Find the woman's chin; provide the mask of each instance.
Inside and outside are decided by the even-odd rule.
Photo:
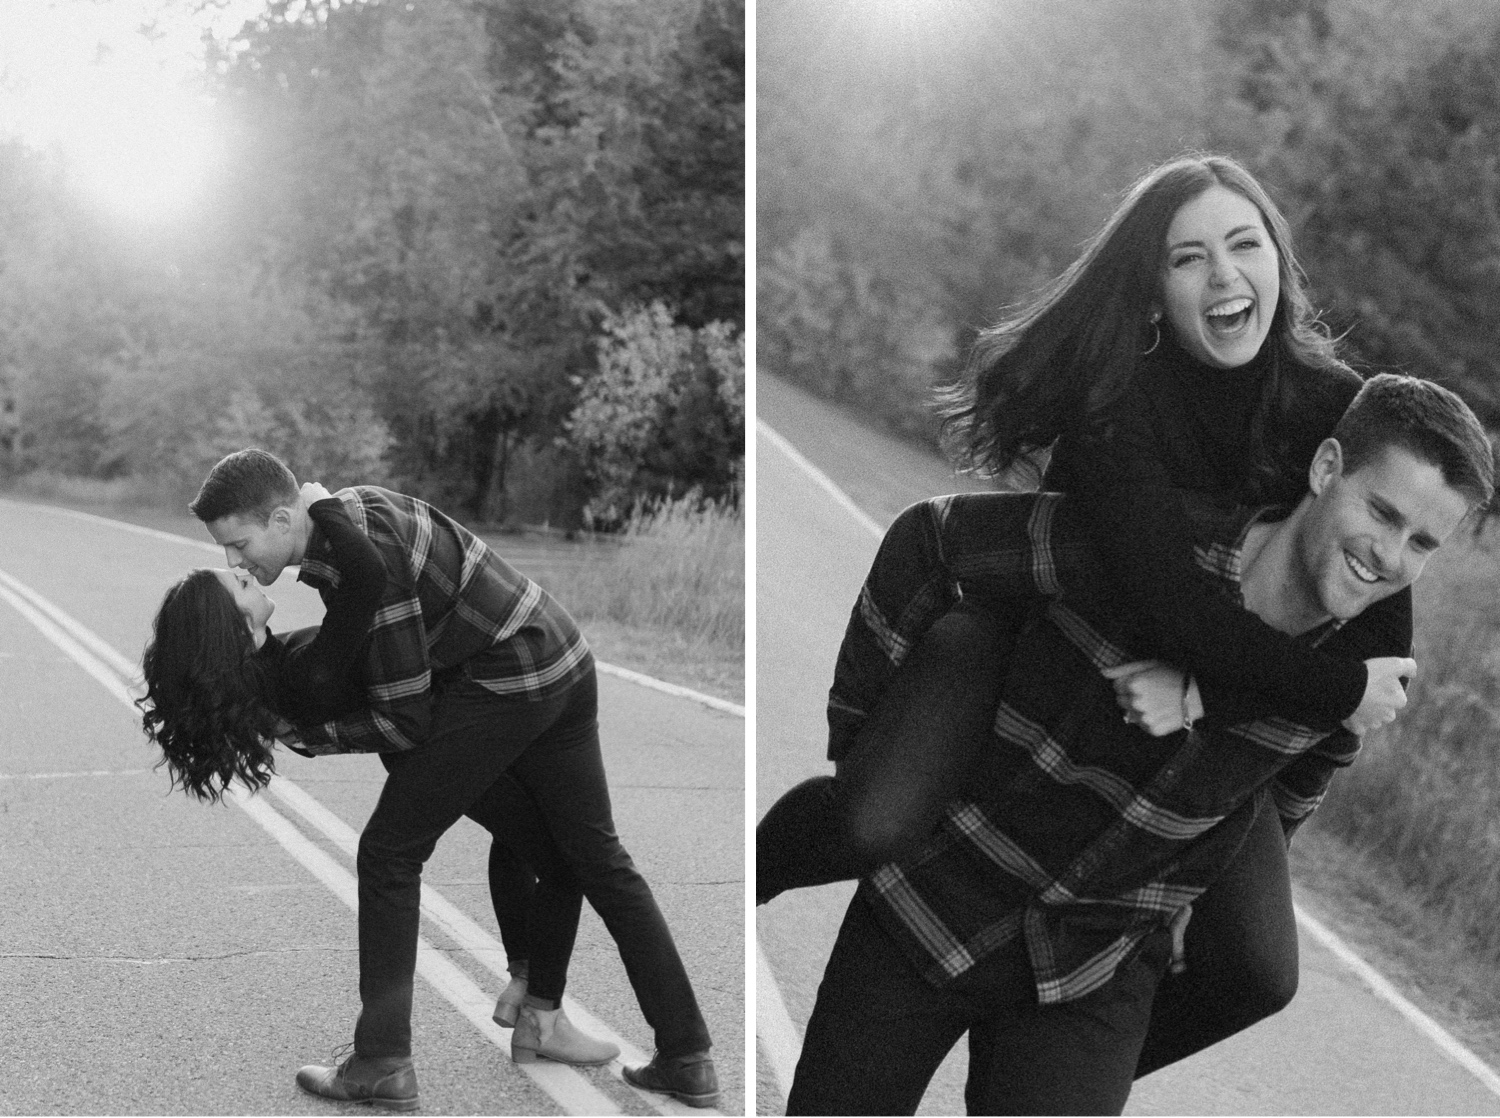
[[[1243,335],[1224,337],[1205,332],[1195,337],[1192,344],[1184,347],[1201,362],[1216,368],[1228,370],[1246,365],[1256,357],[1265,341],[1265,334],[1247,330]]]

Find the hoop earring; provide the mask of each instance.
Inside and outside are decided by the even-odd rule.
[[[1151,324],[1155,331],[1155,336],[1151,346],[1142,352],[1142,356],[1151,355],[1158,347],[1161,340],[1161,333],[1158,320],[1153,317]]]

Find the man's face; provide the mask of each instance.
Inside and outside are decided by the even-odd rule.
[[[206,526],[214,541],[224,548],[227,566],[248,571],[263,586],[273,584],[291,560],[295,543],[290,510],[280,507],[273,511],[267,523],[262,524],[254,514],[228,516],[209,522]]]
[[[1377,601],[1410,585],[1421,573],[1428,558],[1450,537],[1470,510],[1469,500],[1446,483],[1439,468],[1398,447],[1387,447],[1358,470],[1341,475],[1342,454],[1335,440],[1327,440],[1319,450],[1309,475],[1313,499],[1301,526],[1296,555],[1307,588],[1328,615],[1347,621]]]

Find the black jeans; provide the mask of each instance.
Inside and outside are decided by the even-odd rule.
[[[1284,1009],[1294,997],[1298,983],[1298,941],[1283,828],[1274,806],[1266,801],[1231,864],[1194,905],[1185,940],[1186,971],[1165,977],[1158,990],[1151,1025],[1136,1073],[1137,1078],[1196,1053]]]
[[[582,887],[551,838],[540,812],[525,790],[510,775],[502,775],[466,814],[490,832],[493,840],[487,861],[490,895],[506,954],[513,971],[523,962],[528,994],[556,1001],[562,998],[581,911]]]
[[[385,757],[389,774],[377,805],[362,834],[358,854],[361,1013],[355,1031],[355,1051],[370,1057],[409,1055],[411,1048],[411,1011],[419,921],[421,870],[442,834],[475,805],[507,771],[535,802],[557,847],[615,941],[636,996],[661,1052],[669,1057],[709,1048],[709,1036],[675,944],[650,890],[616,836],[598,738],[596,681],[592,672],[562,696],[539,702],[506,700],[469,681],[459,680],[436,693],[429,741],[419,750]]]
[[[1120,965],[1112,982],[1082,1000],[1039,1007],[1024,947],[1018,942],[941,990],[924,980],[881,927],[861,894],[849,906],[820,987],[789,1096],[788,1115],[913,1115],[934,1072],[960,1036],[969,1032],[969,1074],[964,1097],[969,1114],[1119,1114],[1125,1105],[1151,1012],[1154,989],[1170,955],[1170,935],[1163,929]]]

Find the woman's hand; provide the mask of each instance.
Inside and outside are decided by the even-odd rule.
[[[300,488],[300,494],[305,508],[317,501],[330,498],[332,494],[319,482],[304,482]]]
[[[1380,657],[1365,661],[1368,673],[1367,686],[1360,706],[1342,725],[1352,733],[1360,735],[1392,721],[1407,703],[1407,695],[1402,680],[1415,674],[1417,666],[1414,659],[1401,657]]]
[[[1163,662],[1151,660],[1125,663],[1102,671],[1113,682],[1117,702],[1124,713],[1125,721],[1139,726],[1153,736],[1164,736],[1184,728],[1184,688],[1186,677],[1182,671]],[[1189,713],[1200,718],[1203,710],[1194,683],[1189,687]]]
[[[1187,905],[1178,911],[1171,920],[1172,954],[1169,966],[1171,974],[1180,974],[1188,970],[1185,949],[1185,934],[1192,915],[1192,905]]]
[[[272,735],[278,743],[304,756],[313,756],[313,754],[302,746],[300,735],[294,725],[284,719],[278,718]]]

